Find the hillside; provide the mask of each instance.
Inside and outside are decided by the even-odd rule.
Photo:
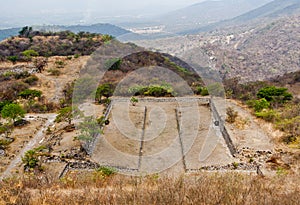
[[[201,32],[213,31],[214,30],[229,27],[236,27],[240,25],[246,25],[250,26],[252,24],[256,25],[262,22],[268,22],[273,21],[283,16],[289,16],[297,14],[300,14],[300,2],[297,0],[275,0],[266,4],[237,16],[226,20],[222,20],[218,22],[199,28],[195,29],[190,29],[181,33],[184,34],[195,34]]]
[[[272,0],[250,0],[252,1],[244,0],[222,0],[220,1],[206,1],[196,4],[190,6],[167,14],[160,17],[157,22],[166,26],[165,30],[170,32],[179,33],[186,29],[198,28],[217,22],[224,20],[233,18],[240,15],[257,8],[271,1]]]
[[[35,56],[45,56],[43,57],[55,56],[82,55],[89,55],[93,53],[96,49],[104,43],[112,39],[112,37],[108,35],[101,35],[93,33],[88,33],[82,32],[78,34],[73,33],[69,31],[55,32],[48,32],[32,31],[27,26],[22,29],[23,34],[16,37],[12,37],[0,42],[0,60],[6,60],[11,57],[16,58],[16,60],[21,60],[26,61],[26,59]]]
[[[247,107],[239,101],[242,97],[248,100],[256,100],[256,91],[273,82],[245,84],[230,79],[225,88],[228,99],[213,105],[210,98],[194,94],[208,95],[209,87],[204,85],[201,78],[195,74],[193,67],[179,58],[166,53],[149,51],[132,43],[124,44],[108,36],[81,32],[77,34],[68,31],[54,32],[37,32],[25,27],[21,36],[4,40],[0,44],[1,59],[0,64],[0,107],[1,111],[0,138],[0,191],[6,194],[0,196],[0,203],[25,204],[63,204],[67,203],[106,204],[164,204],[217,203],[221,201],[230,203],[242,195],[251,196],[239,199],[239,203],[272,203],[291,204],[291,200],[298,202],[299,197],[298,174],[299,167],[298,116],[297,99],[280,102],[269,102],[267,111],[278,112],[278,119],[268,115],[266,120],[257,117],[251,107]],[[215,36],[206,36],[202,45],[211,59],[218,61],[218,55],[235,54],[226,50],[237,43],[234,39],[215,34]],[[238,52],[257,52],[252,33],[242,33],[235,38],[239,41]],[[292,35],[297,35],[297,22],[290,27],[287,18],[271,29],[259,28],[254,34],[264,36],[284,28]],[[232,108],[235,122],[223,121],[216,109]],[[226,128],[232,140],[231,144],[219,133],[223,133],[220,127]],[[166,48],[180,42],[172,40],[159,45]],[[188,94],[173,92],[185,87],[192,88]],[[268,123],[269,117],[282,127],[277,128]],[[212,152],[204,152],[210,156],[203,156],[200,148],[208,148]],[[92,88],[92,99],[85,100]],[[285,106],[291,107],[291,111],[284,113]],[[215,84],[213,88],[220,91],[220,84]],[[78,98],[85,101],[77,107]],[[257,47],[264,50],[268,53],[267,47]],[[296,78],[290,83],[296,83],[300,80]],[[229,62],[234,64],[235,55]],[[286,76],[286,82],[290,80],[291,76]],[[180,52],[177,47],[172,47],[175,51]],[[246,38],[250,39],[243,42],[239,40]],[[194,41],[200,42],[196,35]],[[84,119],[79,117],[87,113]],[[290,192],[281,192],[286,188]],[[131,175],[129,177],[117,173]],[[9,113],[11,107],[15,110]],[[293,48],[289,42],[289,49]]]
[[[281,17],[280,19],[268,22],[262,22],[256,26],[250,25],[232,27],[212,32],[186,36],[145,41],[137,41],[136,44],[149,48],[172,54],[179,57],[195,49],[195,52],[204,52],[214,65],[216,70],[220,73],[220,77],[224,79],[239,77],[243,82],[269,79],[285,73],[291,72],[299,70],[299,62],[300,52],[299,54],[300,43],[299,39],[300,33],[300,24],[299,15],[287,17]]]
[[[56,25],[58,26],[33,26],[34,31],[35,30],[44,31],[49,32],[47,31],[55,32],[64,31],[68,30],[74,33],[83,32],[95,33],[100,34],[105,34],[110,35],[116,37],[126,34],[130,33],[129,31],[117,26],[110,24],[102,24],[98,23],[100,24],[86,25],[80,25],[62,26]],[[13,29],[8,29],[0,30],[0,41],[12,36],[16,36],[20,33],[17,33],[23,28],[11,28]]]

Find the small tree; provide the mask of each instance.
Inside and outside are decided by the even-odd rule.
[[[26,27],[24,27],[19,31],[19,35],[22,37],[24,37],[28,38],[33,30],[32,27],[24,26]]]
[[[38,165],[38,156],[35,150],[28,150],[25,154],[23,158],[22,156],[22,161],[25,165],[25,167],[34,168]]]
[[[67,124],[71,124],[72,123],[72,119],[75,117],[80,116],[82,114],[80,110],[79,109],[74,107],[73,109],[71,106],[69,106],[64,108],[63,108],[59,110],[58,114],[55,120],[55,122],[60,122],[65,121],[69,123]]]
[[[12,104],[5,105],[2,110],[1,113],[2,117],[6,119],[8,118],[9,119],[14,121],[12,122],[14,122],[19,119],[24,117],[25,112],[21,106],[17,104],[12,103]]]
[[[103,132],[100,125],[99,124],[97,120],[92,117],[85,117],[84,121],[79,124],[79,126],[80,134],[74,139],[85,141],[89,141],[95,137],[99,134],[102,134]]]
[[[111,84],[105,83],[107,84],[104,84],[100,85],[97,89],[95,98],[97,102],[98,101],[100,103],[102,102],[102,98],[103,96],[107,98],[111,97],[113,94],[113,89]]]

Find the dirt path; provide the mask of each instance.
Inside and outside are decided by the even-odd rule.
[[[7,168],[0,177],[0,181],[3,179],[8,177],[11,176],[11,171],[21,163],[22,158],[27,151],[33,148],[39,143],[43,140],[44,134],[44,132],[47,128],[49,126],[54,122],[56,115],[55,113],[50,113],[52,114],[48,114],[40,115],[30,114],[30,116],[38,117],[47,118],[47,120],[45,123],[35,135],[32,139],[32,140],[28,142],[28,143],[20,152],[11,162]]]

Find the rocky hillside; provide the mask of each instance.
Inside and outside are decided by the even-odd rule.
[[[250,25],[246,25],[242,27],[232,27],[212,32],[186,36],[145,41],[137,41],[136,43],[145,47],[166,52],[179,57],[195,49],[193,56],[198,55],[200,51],[205,53],[220,74],[221,78],[226,79],[238,77],[242,82],[261,80],[272,78],[285,73],[296,71],[300,69],[300,48],[300,15],[296,15],[289,17],[283,17],[277,20],[269,22],[262,22],[256,26]]]
[[[190,28],[185,31],[180,33],[187,34],[196,34],[200,32],[204,32],[211,31],[218,29],[223,29],[227,27],[235,27],[243,25],[247,25],[252,24],[256,26],[262,22],[268,22],[276,20],[280,17],[293,15],[300,14],[300,2],[297,0],[275,0],[270,2],[269,2],[264,5],[261,4],[261,6],[257,8],[253,8],[253,10],[243,13],[234,17],[227,18],[222,20],[205,25],[203,25],[197,28]]]
[[[23,27],[22,34],[16,37],[12,37],[0,42],[0,60],[4,60],[8,58],[15,57],[20,60],[25,60],[31,56],[27,55],[38,56],[43,56],[45,57],[54,56],[81,55],[89,55],[105,42],[110,40],[113,38],[108,35],[102,35],[91,33],[81,32],[77,34],[73,33],[69,31],[53,32],[46,32],[34,31],[29,27]]]

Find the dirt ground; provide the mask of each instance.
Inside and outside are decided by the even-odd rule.
[[[114,102],[110,117],[110,124],[104,128],[104,133],[99,139],[92,157],[93,160],[101,164],[133,170],[137,170],[141,173],[154,173],[167,170],[173,172],[199,169],[204,166],[217,166],[232,163],[236,160],[231,155],[223,138],[217,126],[214,126],[213,121],[209,107],[194,101],[180,102],[156,102],[152,100],[148,102],[144,100],[137,103],[135,106],[131,105],[129,101],[118,102]]]

